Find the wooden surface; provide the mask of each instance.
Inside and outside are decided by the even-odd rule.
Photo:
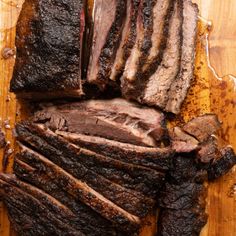
[[[185,120],[187,120],[196,115],[208,112],[216,112],[223,122],[222,140],[232,144],[236,150],[236,79],[232,76],[226,76],[222,78],[217,78],[216,73],[221,77],[228,74],[232,74],[236,75],[236,68],[235,64],[236,60],[236,0],[193,0],[198,3],[203,17],[213,21],[213,29],[210,35],[210,58],[211,66],[208,65],[207,48],[208,25],[203,23],[199,23],[199,33],[197,49],[196,66],[195,74],[196,79],[184,105],[182,114]],[[0,125],[6,133],[7,140],[11,142],[12,149],[15,147],[15,142],[12,136],[12,130],[4,128],[8,122],[12,129],[16,120],[21,116],[20,111],[20,106],[16,101],[14,95],[9,93],[8,89],[14,63],[14,56],[4,60],[1,54],[5,47],[14,49],[15,30],[14,26],[23,0],[0,0]],[[201,235],[206,236],[236,236],[236,195],[233,188],[236,184],[235,167],[230,173],[214,183],[209,185],[208,202],[208,206],[209,220]],[[8,236],[12,234],[4,206],[0,202],[0,236]],[[142,232],[142,236],[149,236],[153,235],[154,227],[150,228],[146,227]],[[11,171],[12,156],[9,164],[7,171]],[[0,158],[2,158],[3,150],[0,150]]]

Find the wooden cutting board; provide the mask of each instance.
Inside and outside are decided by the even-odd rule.
[[[229,74],[236,75],[236,68],[235,64],[236,60],[236,0],[193,0],[198,4],[203,17],[213,21],[213,28],[207,41],[210,25],[201,21],[199,24],[199,34],[197,48],[196,67],[195,71],[196,79],[183,108],[182,117],[187,121],[193,116],[209,112],[214,112],[218,114],[223,123],[222,139],[234,146],[236,151],[236,79],[232,76],[224,76]],[[14,56],[7,58],[3,58],[2,51],[7,48],[14,50],[15,25],[23,0],[0,0],[0,125],[6,133],[6,137],[10,144],[12,149],[15,149],[15,141],[12,135],[12,129],[16,121],[25,116],[25,109],[20,109],[21,105],[17,103],[14,95],[9,92],[9,83],[12,73],[12,69],[14,65]],[[236,167],[231,172],[219,180],[209,185],[208,198],[208,209],[209,218],[207,226],[203,229],[202,236],[236,236]],[[9,223],[4,205],[0,202],[0,236],[5,236],[14,235]],[[142,236],[152,236],[155,229],[155,225],[147,227],[142,231]],[[13,159],[13,154],[9,159],[9,164],[6,171],[10,173]],[[2,167],[1,161],[3,157],[3,150],[0,150],[0,171]],[[222,77],[218,79],[218,75]]]

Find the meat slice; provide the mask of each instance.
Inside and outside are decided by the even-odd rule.
[[[171,145],[172,149],[179,153],[188,153],[195,150],[199,148],[199,141],[193,137],[186,133],[180,128],[178,127],[174,127],[174,128],[169,130],[170,139],[171,141]]]
[[[214,114],[207,114],[194,118],[183,126],[183,130],[194,137],[201,142],[203,142],[209,139],[210,136],[215,134],[218,132],[221,127],[221,125],[216,115]]]
[[[91,136],[80,134],[71,133],[62,131],[56,131],[56,133],[60,135],[69,141],[78,145],[83,148],[91,150],[95,152],[123,162],[136,164],[147,167],[157,170],[165,172],[167,170],[171,167],[172,159],[174,152],[169,148],[157,148],[143,147],[130,144],[124,143],[119,142],[103,138]]]
[[[183,7],[182,0],[175,1],[174,11],[169,21],[169,31],[164,33],[168,35],[166,45],[166,49],[164,50],[162,62],[158,66],[156,70],[150,77],[146,83],[145,89],[142,92],[140,99],[141,102],[149,105],[153,105],[164,109],[168,100],[168,92],[177,75],[179,71],[181,54],[181,30],[183,19]]]
[[[120,44],[118,49],[116,55],[112,68],[110,78],[111,80],[115,81],[120,78],[123,72],[125,65],[126,62],[131,53],[131,51],[135,43],[137,33],[136,28],[137,18],[141,0],[127,0],[127,6],[126,17],[124,26],[123,30]]]
[[[122,36],[122,32],[124,24],[126,11],[126,0],[114,0],[110,1],[102,0],[97,0],[94,2],[93,17],[93,33],[91,54],[89,63],[88,67],[87,78],[88,82],[98,85],[103,90],[109,81],[109,78],[115,58],[118,47]]]
[[[125,188],[109,180],[101,175],[86,167],[81,160],[82,154],[81,156],[80,151],[71,145],[63,139],[58,137],[49,130],[45,130],[41,127],[31,125],[27,126],[19,125],[18,123],[17,129],[18,139],[24,142],[29,144],[52,161],[64,169],[77,178],[86,183],[92,188],[100,193],[105,197],[119,206],[131,213],[140,216],[145,216],[154,205],[154,201],[144,196],[140,192],[139,195],[136,191]],[[23,146],[24,150],[27,147]],[[134,204],[130,204],[131,201]],[[31,129],[31,132],[28,131]]]
[[[33,219],[35,219],[36,223],[42,226],[46,230],[47,234],[60,235],[64,232],[68,232],[68,235],[74,236],[78,235],[79,236],[83,236],[84,234],[74,228],[63,220],[60,216],[64,214],[63,209],[60,205],[60,215],[58,213],[51,211],[41,202],[38,199],[22,190],[19,188],[7,183],[1,179],[0,182],[1,188],[5,189],[4,190],[4,201],[7,206],[11,205],[16,208],[23,212],[28,216],[32,216]],[[56,200],[53,199],[53,203],[45,196],[47,202],[51,205],[58,204]],[[42,192],[39,194],[43,194]],[[36,191],[38,190],[33,189]]]
[[[216,160],[209,166],[208,171],[208,176],[209,180],[214,180],[222,176],[228,172],[235,164],[236,166],[236,156],[233,149],[230,147],[226,147],[220,150],[220,158],[217,160]]]
[[[207,222],[207,216],[205,212],[206,204],[206,190],[204,186],[204,181],[206,180],[207,174],[205,170],[200,170],[194,156],[186,155],[176,156],[173,160],[173,168],[168,174],[168,178],[166,183],[160,194],[160,198],[158,200],[161,210],[159,220],[159,230],[158,235],[162,236],[166,235],[176,235],[180,236],[184,235],[191,236],[195,235],[198,236],[202,228]]]
[[[25,0],[17,25],[16,41],[17,53],[13,77],[11,81],[11,91],[16,93],[20,96],[24,96],[34,98],[32,99],[67,95],[65,96],[81,96],[83,93],[81,83],[81,65],[82,45],[85,21],[84,16],[84,0],[56,0],[54,1],[40,0],[33,1]]]
[[[128,102],[123,99],[114,99],[112,100],[93,100],[77,103],[68,103],[64,105],[52,106],[46,107],[41,111],[35,114],[34,122],[45,123],[50,128],[54,130],[57,129],[71,132],[98,136],[126,143],[129,143],[144,146],[156,146],[162,141],[166,134],[166,127],[163,113],[151,108],[141,107],[133,103]]]
[[[100,215],[82,202],[77,200],[71,195],[67,192],[62,189],[59,185],[55,184],[54,179],[49,177],[47,173],[40,170],[38,171],[24,162],[20,161],[18,157],[14,160],[14,172],[17,176],[19,178],[41,189],[49,194],[58,200],[69,208],[73,213],[77,215],[79,219],[77,220],[78,227],[80,227],[85,235],[94,236],[106,235],[111,236],[126,235],[126,232],[120,232],[114,228],[110,221],[107,220]]]
[[[53,163],[41,155],[29,149],[25,149],[19,157],[19,159],[31,165],[35,168],[45,170],[50,177],[53,178],[56,184],[80,201],[84,202],[87,205],[109,220],[114,223],[122,229],[128,231],[132,231],[138,228],[140,223],[140,219],[138,217],[131,214],[116,205],[97,192],[90,188],[86,183],[74,178],[74,177],[66,172],[58,166]]]
[[[179,236],[198,236],[200,233],[202,228],[203,228],[207,221],[207,217],[206,213],[197,207],[196,208],[192,208],[188,210],[175,210],[169,209],[165,211],[164,211],[160,214],[159,225],[159,231],[158,236],[168,236],[172,235]]]
[[[175,114],[179,114],[181,106],[186,96],[192,80],[193,80],[193,74],[195,58],[195,51],[197,31],[198,11],[198,7],[195,3],[194,5],[191,0],[184,0],[183,3],[183,15],[182,34],[183,40],[182,38],[181,55],[180,70],[178,76],[172,84],[170,89],[168,93],[168,101],[165,108],[166,111],[171,112]]]
[[[166,18],[170,9],[170,1],[162,0],[155,0],[151,1],[143,0],[141,2],[141,6],[139,10],[136,29],[137,33],[135,44],[127,61],[122,79],[122,93],[128,98],[135,99],[135,91],[137,95],[137,90],[142,89],[142,84],[145,79],[142,75],[143,70],[148,70],[154,63],[157,64],[159,63],[162,57],[163,48],[165,47],[166,40],[166,36],[165,32],[168,21]]]

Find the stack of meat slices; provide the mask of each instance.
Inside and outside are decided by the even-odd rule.
[[[168,112],[179,113],[181,105],[185,98],[193,76],[198,10],[196,5],[189,0],[98,0],[94,1],[92,24],[85,22],[84,0],[33,1],[26,0],[17,25],[17,35],[16,39],[17,55],[13,78],[11,82],[11,90],[21,97],[39,98],[58,97],[81,97],[84,93],[81,85],[86,84],[86,92],[89,84],[95,84],[102,90],[112,87],[122,91],[123,96],[128,99],[135,100],[143,104],[159,107]]]
[[[63,230],[71,235],[134,235],[142,225],[143,219],[156,208],[156,198],[164,183],[166,170],[169,169],[174,152],[169,148],[159,147],[166,134],[166,130],[163,114],[153,109],[141,108],[136,105],[120,99],[105,101],[91,101],[51,106],[37,112],[31,120],[22,122],[16,125],[16,133],[21,151],[16,155],[14,165],[14,176],[1,175],[1,180],[6,204],[9,210],[10,218],[18,232],[29,230],[29,235],[39,235],[40,230],[56,235],[62,235]],[[27,220],[24,224],[19,212],[23,213]]]
[[[8,208],[10,219],[15,230],[22,236],[27,231],[27,235],[63,235],[63,232],[70,235],[137,235],[145,217],[156,209],[157,203],[161,209],[160,216],[158,223],[159,235],[198,235],[201,229],[205,225],[207,218],[205,207],[206,190],[203,183],[208,179],[213,180],[228,172],[236,162],[236,157],[231,147],[219,149],[217,142],[213,136],[221,126],[215,115],[206,115],[195,118],[182,127],[176,127],[167,132],[164,114],[151,108],[145,108],[121,99],[113,100],[95,100],[54,105],[42,104],[41,110],[37,111],[31,119],[17,124],[15,131],[20,148],[20,152],[15,156],[14,167],[14,175],[0,174],[1,194]]]

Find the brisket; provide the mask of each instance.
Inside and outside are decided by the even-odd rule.
[[[112,69],[110,77],[111,80],[115,81],[120,78],[123,72],[125,65],[125,64],[131,53],[131,51],[135,43],[137,33],[136,28],[137,18],[141,0],[127,0],[127,8],[126,17],[121,40],[119,47],[117,51],[116,56]]]
[[[80,150],[63,139],[58,137],[52,132],[48,130],[47,131],[37,126],[29,125],[28,127],[32,132],[27,131],[27,126],[23,127],[18,124],[17,129],[18,135],[18,139],[24,142],[28,143],[32,146],[39,152],[80,180],[85,182],[92,188],[100,193],[105,197],[119,206],[128,211],[136,215],[141,216],[145,216],[153,206],[154,203],[152,199],[147,198],[140,193],[138,194],[136,191],[125,188],[109,180],[101,175],[86,167],[81,161]],[[133,204],[129,204],[131,201]]]
[[[53,163],[41,155],[29,149],[25,148],[25,149],[18,158],[23,161],[35,168],[47,172],[50,178],[54,178],[54,182],[60,187],[67,192],[73,196],[78,200],[83,202],[97,212],[115,224],[122,229],[127,231],[131,231],[136,230],[139,226],[140,222],[139,218],[127,212],[119,207],[91,188],[85,183],[75,178]]]
[[[220,150],[220,158],[217,160],[216,160],[209,166],[208,171],[208,176],[209,180],[214,180],[222,176],[228,172],[235,164],[236,166],[236,156],[232,148],[230,147],[226,147]]]
[[[84,4],[83,0],[56,0],[54,1],[40,0],[33,1],[25,0],[17,25],[16,41],[17,53],[13,77],[11,81],[11,91],[24,96],[30,97],[34,99],[37,97],[45,98],[45,96],[63,96],[63,92],[66,95],[82,95],[81,78],[81,62],[83,34],[85,25],[84,12]]]
[[[179,73],[175,80],[171,85],[170,89],[168,93],[168,100],[167,104],[165,108],[166,111],[171,112],[175,114],[179,114],[181,106],[187,94],[189,88],[193,79],[193,75],[195,58],[195,52],[196,42],[197,30],[198,12],[198,8],[196,4],[193,4],[191,0],[183,0],[183,14],[182,35],[181,56],[180,69]]]
[[[184,235],[189,236],[198,236],[202,228],[207,222],[207,216],[205,212],[206,204],[206,189],[204,186],[204,182],[206,179],[207,175],[206,171],[201,170],[196,162],[193,156],[188,155],[186,156],[176,156],[173,161],[173,168],[168,174],[167,181],[159,196],[158,202],[161,209],[159,220],[159,229],[158,235],[163,236],[175,235],[180,236]]]
[[[85,235],[98,236],[102,235],[115,236],[120,235],[120,233],[115,229],[111,223],[89,207],[82,202],[77,200],[71,195],[67,192],[62,189],[61,187],[54,183],[54,179],[49,177],[47,173],[41,171],[37,171],[36,169],[21,161],[17,157],[14,163],[14,172],[17,176],[19,178],[36,186],[49,194],[58,200],[69,208],[73,213],[77,215],[79,219],[77,220],[78,227],[80,227]],[[121,235],[126,235],[122,231]]]
[[[166,46],[166,38],[169,22],[169,17],[172,13],[173,5],[174,1],[167,0],[163,0],[147,1],[143,0],[141,4],[140,10],[138,15],[137,28],[137,35],[135,44],[133,48],[130,56],[127,61],[122,79],[122,92],[125,97],[130,99],[137,100],[142,93],[145,87],[149,74],[153,73],[161,61],[163,55],[163,51]]]
[[[157,69],[150,77],[143,92],[142,97],[140,98],[143,103],[160,107],[160,108],[164,109],[168,100],[168,92],[179,71],[181,50],[180,51],[181,41],[181,30],[183,18],[183,11],[182,0],[176,0],[174,8],[174,12],[170,19],[169,32],[165,32],[168,34],[166,49],[164,50],[163,57],[161,64],[159,65]]]
[[[207,221],[207,216],[205,212],[201,209],[197,207],[196,208],[192,208],[187,210],[176,210],[168,209],[164,211],[161,212],[159,219],[159,229],[158,236],[173,236],[171,235],[178,236],[199,236],[202,228],[203,228]]]
[[[123,27],[124,25],[126,10],[126,0],[114,0],[110,1],[102,0],[97,0],[94,2],[93,17],[93,31],[92,46],[90,60],[88,67],[88,71],[87,78],[88,82],[98,85],[100,89],[104,89],[106,85],[109,81],[109,78],[115,58],[118,47],[121,40]]]
[[[103,138],[72,133],[61,131],[56,131],[56,133],[60,135],[69,141],[79,146],[93,151],[99,154],[107,156],[114,159],[122,161],[122,162],[131,163],[151,168],[156,170],[163,171],[168,170],[171,166],[171,160],[173,156],[174,152],[169,148],[159,148],[143,147],[130,144],[124,143],[119,142]]]
[[[194,118],[183,126],[183,130],[187,133],[196,138],[199,142],[203,142],[209,139],[210,136],[216,134],[217,132],[221,127],[221,125],[216,115],[214,114],[208,114],[200,116]]]
[[[38,199],[22,190],[19,188],[7,183],[1,179],[0,182],[1,187],[4,189],[4,201],[8,207],[8,203],[9,204],[23,212],[28,216],[33,217],[38,224],[43,226],[46,230],[47,234],[58,235],[62,235],[65,231],[69,235],[80,236],[85,235],[79,231],[75,229],[61,218],[61,215],[66,214],[63,212],[63,208],[59,205],[60,209],[60,214],[56,214],[56,212],[50,210],[41,202]],[[51,202],[49,201],[53,198],[50,199],[45,196],[40,196],[50,205],[59,204],[55,199]],[[36,188],[32,187],[36,192]],[[40,194],[43,195],[42,191]]]
[[[154,109],[141,107],[133,103],[128,102],[123,99],[115,99],[111,100],[93,100],[77,103],[70,103],[63,105],[44,107],[43,110],[35,114],[34,121],[44,123],[53,130],[62,130],[75,133],[79,133],[98,136],[126,143],[129,143],[144,146],[156,146],[165,138],[166,132],[166,127],[164,114]]]

